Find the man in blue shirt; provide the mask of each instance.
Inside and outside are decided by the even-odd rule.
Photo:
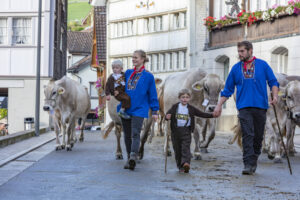
[[[267,83],[272,91],[273,97],[270,103],[275,105],[277,102],[279,85],[270,66],[264,60],[258,59],[253,56],[253,45],[248,41],[242,41],[237,44],[240,62],[234,65],[231,70],[226,81],[225,88],[221,93],[221,97],[214,111],[215,116],[220,116],[222,111],[222,104],[233,94],[236,86],[236,106],[238,110],[238,116],[242,131],[243,156],[244,168],[241,174],[251,175],[255,172],[257,165],[257,161],[261,151],[263,137],[266,120],[266,113],[268,106]]]

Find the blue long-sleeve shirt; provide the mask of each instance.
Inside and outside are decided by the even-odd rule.
[[[237,88],[236,97],[236,106],[238,110],[248,107],[253,107],[265,109],[269,109],[268,108],[267,81],[270,89],[274,86],[280,87],[272,70],[268,64],[264,61],[260,59],[255,59],[254,64],[254,72],[253,77],[247,78],[243,73],[243,62],[239,62],[233,66],[230,72],[226,81],[224,89],[221,93],[221,96],[228,97],[228,98],[234,93],[235,87]]]
[[[125,79],[126,83],[125,87],[125,91],[129,96],[131,99],[131,104],[130,108],[125,110],[126,113],[132,116],[136,116],[146,118],[148,118],[148,113],[150,107],[152,109],[151,110],[155,112],[159,110],[159,105],[158,101],[156,88],[154,76],[149,72],[145,70],[141,71],[143,72],[138,73],[133,76],[132,80],[129,80],[130,77],[134,70],[132,69],[128,69],[125,73]],[[117,111],[121,108],[121,103],[120,105],[119,103]]]

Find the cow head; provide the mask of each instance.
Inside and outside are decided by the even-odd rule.
[[[212,74],[208,74],[201,80],[196,82],[192,85],[192,89],[196,92],[202,93],[203,95],[204,100],[203,100],[202,104],[205,108],[205,111],[208,112],[213,112],[218,102],[218,97],[219,99],[221,89],[225,88],[224,87],[224,82],[220,79],[218,75]]]
[[[43,109],[45,111],[50,111],[54,110],[57,106],[57,99],[58,99],[60,95],[64,94],[65,90],[64,88],[56,84],[54,80],[50,80],[50,81],[46,86],[45,84],[44,89],[45,99]]]
[[[300,123],[300,82],[296,80],[288,83],[285,89],[283,89],[283,93],[285,94],[286,100],[286,105],[288,109],[290,118],[297,123]]]

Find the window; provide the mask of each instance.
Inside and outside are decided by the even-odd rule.
[[[144,33],[148,33],[149,31],[149,19],[147,18],[145,19],[144,20]]]
[[[160,70],[165,71],[165,59],[164,56],[165,58],[164,54],[159,54],[159,66]]]
[[[123,23],[118,23],[118,30],[117,28],[118,32],[118,37],[121,37],[122,35],[123,29],[122,31],[123,27]]]
[[[173,16],[173,29],[178,29],[179,27],[179,13],[175,13]]]
[[[159,66],[160,68],[159,63],[159,58],[158,54],[154,54],[153,57],[154,57],[154,61],[153,68],[155,72],[158,72],[159,70]]]
[[[159,16],[155,18],[156,20],[156,25],[155,23],[156,29],[156,31],[162,31],[162,16]]]
[[[167,53],[165,55],[165,69],[169,70],[170,68],[170,55],[171,54]]]
[[[148,59],[149,61],[147,67],[148,70],[151,71],[152,71],[152,56],[150,55],[148,55]]]
[[[186,13],[182,13],[184,12],[180,13],[179,14],[179,21],[177,29],[178,28],[180,28],[178,27],[182,28],[186,27]]]
[[[31,34],[32,30],[31,25],[31,19],[29,18],[14,18],[13,21],[13,25],[12,29],[13,33],[12,38],[12,44],[30,44],[31,42]]]
[[[96,88],[95,87],[95,82],[90,82],[90,87],[89,91],[91,99],[92,98],[98,98],[98,92]]]
[[[128,35],[133,35],[133,21],[128,21],[128,26],[127,30],[128,32],[127,31]]]
[[[128,27],[127,22],[123,22],[123,28],[122,26],[123,32],[122,36],[127,36],[128,32]]]
[[[113,24],[114,28],[114,33],[113,34],[114,38],[118,37],[118,24],[116,23]]]
[[[274,71],[280,73],[287,73],[288,69],[288,49],[282,46],[278,47],[272,51],[271,58],[271,65]]]
[[[128,59],[126,56],[125,59],[124,57],[122,61],[123,63],[123,71],[127,70],[128,68]]]
[[[7,19],[0,18],[0,44],[6,44],[7,42]]]
[[[156,31],[155,28],[155,18],[149,18],[149,32],[155,32]]]

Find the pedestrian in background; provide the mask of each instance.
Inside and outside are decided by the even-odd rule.
[[[277,102],[279,84],[271,68],[266,61],[256,58],[253,54],[253,45],[248,41],[242,41],[237,44],[239,59],[241,61],[234,65],[231,70],[226,81],[224,90],[221,93],[221,97],[214,111],[215,116],[220,116],[222,111],[222,104],[233,94],[236,86],[236,106],[238,110],[238,116],[242,131],[243,158],[244,168],[241,174],[252,175],[256,170],[258,157],[261,153],[262,142],[263,138],[266,120],[266,113],[268,106],[267,81],[273,95],[273,98],[270,103],[275,105]]]
[[[131,99],[131,103],[130,107],[124,111],[130,116],[130,119],[121,118],[123,128],[124,132],[124,138],[127,152],[128,156],[128,160],[123,168],[134,170],[136,163],[140,142],[140,134],[143,123],[144,118],[148,118],[149,107],[152,111],[152,118],[156,121],[158,117],[157,112],[159,110],[159,106],[156,89],[154,76],[150,72],[145,69],[145,64],[148,60],[146,53],[142,50],[136,50],[133,54],[132,61],[135,69],[128,69],[125,73],[125,91]],[[118,105],[118,111],[121,107],[121,105]]]
[[[172,145],[174,150],[176,162],[178,168],[180,172],[189,173],[191,157],[190,147],[191,143],[191,133],[193,132],[195,125],[195,116],[199,117],[208,118],[213,118],[213,114],[207,113],[201,111],[189,104],[188,104],[191,98],[191,92],[187,89],[183,89],[178,93],[179,102],[175,104],[167,111],[166,115],[166,119],[169,120],[171,119],[171,135]]]

